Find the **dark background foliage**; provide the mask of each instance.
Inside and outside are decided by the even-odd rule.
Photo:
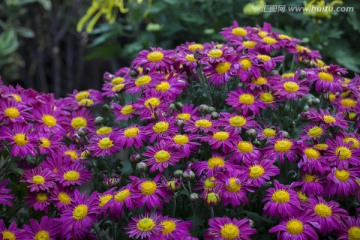
[[[358,43],[360,30],[360,2],[352,0],[344,1],[343,5],[336,6],[354,7],[354,11],[346,13],[334,13],[331,19],[322,18],[315,19],[300,13],[281,13],[259,12],[255,15],[244,14],[243,8],[247,3],[259,1],[225,0],[164,0],[142,1],[132,0],[124,1],[129,10],[127,14],[119,14],[114,24],[109,24],[104,17],[100,18],[93,31],[89,33],[76,31],[76,25],[91,4],[91,0],[3,0],[0,4],[0,74],[5,82],[11,84],[18,83],[26,88],[30,87],[42,92],[54,92],[56,96],[63,96],[75,89],[100,88],[102,83],[102,76],[105,71],[115,72],[119,67],[128,66],[139,50],[153,46],[158,46],[169,49],[187,41],[203,42],[208,41],[223,41],[218,33],[221,29],[232,24],[233,20],[237,20],[241,26],[249,26],[262,25],[264,21],[271,23],[276,30],[301,39],[309,46],[320,51],[326,62],[343,65],[352,71],[359,72],[360,47]],[[303,6],[304,2],[300,0],[266,0],[267,5]]]

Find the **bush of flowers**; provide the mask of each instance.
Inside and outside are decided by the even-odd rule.
[[[339,66],[324,63],[319,52],[302,45],[300,40],[273,31],[270,24],[254,27],[240,27],[235,21],[233,26],[222,29],[225,43],[211,42],[202,44],[187,42],[170,51],[159,48],[141,51],[129,67],[120,68],[116,73],[105,73],[102,90],[75,91],[64,98],[54,99],[53,94],[39,93],[31,89],[1,85],[0,112],[1,165],[0,174],[0,236],[4,239],[224,239],[360,239],[359,197],[360,147],[359,125],[360,103],[359,95],[360,77],[346,78],[347,70]]]

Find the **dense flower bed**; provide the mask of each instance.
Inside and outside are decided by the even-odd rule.
[[[75,91],[65,98],[55,99],[52,94],[38,93],[31,89],[0,85],[0,136],[2,144],[0,195],[0,231],[3,239],[155,239],[313,239],[360,239],[360,220],[357,216],[359,199],[360,139],[358,134],[360,107],[359,93],[360,77],[346,78],[347,70],[338,66],[324,64],[318,51],[302,46],[300,40],[273,31],[270,25],[265,23],[263,27],[239,27],[236,22],[221,32],[227,43],[212,42],[203,44],[188,42],[171,51],[158,48],[141,51],[130,67],[121,68],[115,74],[105,73],[102,90]]]

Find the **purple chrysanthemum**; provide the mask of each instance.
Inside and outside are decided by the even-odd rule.
[[[0,183],[0,205],[6,205],[12,207],[13,205],[11,201],[9,200],[14,200],[16,199],[15,195],[12,194],[12,190],[11,189],[7,189],[6,186],[9,183],[7,182],[9,181],[5,180]]]
[[[156,239],[160,237],[163,226],[159,225],[161,218],[162,217],[156,214],[155,213],[151,214],[146,213],[146,214],[138,216],[133,216],[131,220],[128,225],[124,228],[129,236],[131,238],[135,237],[137,239]]]
[[[56,219],[48,218],[48,216],[44,216],[43,218],[42,216],[40,223],[39,223],[34,219],[30,219],[29,224],[29,225],[25,224],[23,227],[26,233],[28,239],[40,240],[43,239],[57,239],[61,230],[58,219]]]
[[[209,219],[209,227],[205,235],[205,239],[214,240],[249,240],[251,239],[250,235],[256,234],[256,230],[251,227],[249,219],[245,218],[240,220],[235,219],[231,219],[228,217],[218,218],[213,218]]]
[[[49,191],[49,189],[51,189],[55,187],[54,177],[53,173],[50,170],[46,169],[42,169],[40,167],[29,170],[25,170],[22,182],[25,182],[30,184],[28,187],[30,188],[30,192],[45,191]]]

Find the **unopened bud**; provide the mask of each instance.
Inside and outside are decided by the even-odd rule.
[[[140,154],[139,153],[135,153],[131,155],[130,158],[130,162],[134,163],[139,161],[141,158]]]
[[[284,131],[281,131],[284,137],[287,138],[289,137],[289,133],[288,132],[283,130]]]
[[[103,121],[103,117],[99,117],[101,116],[95,118],[95,124],[97,125],[101,125]]]
[[[249,219],[249,223],[251,228],[254,228],[254,224],[255,225],[253,220]]]
[[[181,110],[183,106],[184,105],[180,102],[176,102],[175,105],[175,107],[179,110]]]
[[[310,110],[308,109],[310,108],[309,105],[305,104],[307,105],[304,105],[303,109],[304,107],[304,111]]]
[[[261,142],[257,139],[256,138],[253,142],[253,144],[257,147],[261,146]]]
[[[88,131],[88,130],[84,128],[80,128],[77,132],[77,133],[79,136],[83,136],[87,135]]]
[[[191,193],[189,198],[190,198],[191,201],[195,201],[199,199],[199,195],[196,193]]]
[[[188,181],[189,179],[190,181],[190,173],[188,171],[184,171],[186,172],[183,172],[182,176],[184,180]]]
[[[139,74],[138,70],[136,69],[132,69],[129,71],[129,75],[133,78],[136,78]]]
[[[221,200],[219,195],[213,192],[209,193],[205,196],[205,198],[206,202],[211,206],[213,206],[220,202]]]
[[[183,171],[181,170],[176,170],[174,173],[174,177],[177,178],[179,178],[183,175]]]
[[[167,185],[168,189],[170,189],[172,191],[176,191],[180,189],[181,185],[177,183],[177,182],[173,180],[174,181],[168,181]]]
[[[279,75],[279,71],[275,70],[272,70],[271,73],[273,75]]]
[[[184,124],[184,120],[180,119],[179,118],[176,122],[177,127],[178,126],[182,126]]]
[[[145,172],[147,170],[147,166],[145,162],[140,162],[136,164],[136,169],[141,172]]]
[[[214,112],[217,110],[215,108],[210,106],[208,110],[209,113]]]
[[[210,107],[204,104],[202,104],[202,106],[201,104],[199,108],[200,112],[204,113],[207,112],[208,112],[209,108]]]
[[[169,107],[171,110],[175,110],[175,108],[176,108],[174,103],[171,103],[169,106]]]
[[[248,129],[246,132],[246,133],[249,137],[254,138],[257,136],[257,133],[255,129]]]
[[[219,115],[217,112],[212,112],[211,114],[211,118],[214,119],[218,119]]]
[[[306,72],[304,70],[300,70],[300,74],[299,75],[300,79],[306,78],[307,76]]]

